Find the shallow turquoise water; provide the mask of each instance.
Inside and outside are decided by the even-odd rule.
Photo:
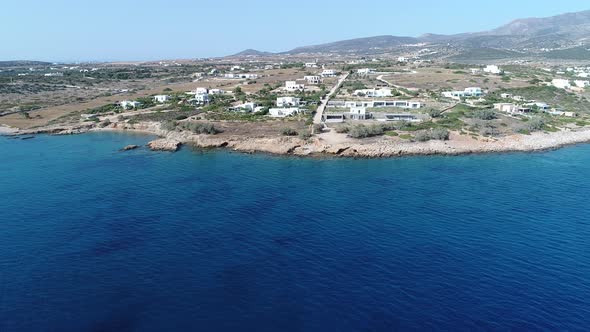
[[[384,160],[304,159],[184,149],[177,153],[157,153],[142,149],[123,153],[116,150],[128,144],[145,144],[149,137],[103,133],[64,137],[39,136],[31,140],[0,139],[0,331],[160,331],[165,330],[248,331],[529,330],[586,330],[590,323],[590,205],[590,146],[582,145],[549,152],[525,154],[476,155],[457,157],[416,157]]]

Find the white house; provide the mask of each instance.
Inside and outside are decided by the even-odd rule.
[[[355,120],[363,120],[367,119],[367,115],[366,108],[364,107],[354,107],[349,109],[349,115],[350,119]]]
[[[309,63],[305,63],[305,67],[308,68],[317,68],[318,66],[316,62],[311,62]]]
[[[401,63],[405,63],[409,61],[408,60],[406,57],[401,56],[397,58],[397,62]]]
[[[125,101],[122,101],[118,104],[124,109],[134,109],[140,106],[142,104],[136,101],[123,100]]]
[[[508,99],[514,98],[513,97],[513,95],[508,93],[502,93],[501,96],[501,98]]]
[[[536,106],[539,110],[546,111],[550,109],[549,105],[545,103],[539,102],[535,102],[531,103],[525,104],[525,106]]]
[[[207,88],[199,87],[194,91],[194,94],[206,94],[210,91]]]
[[[300,105],[301,100],[300,98],[292,97],[278,97],[276,102],[276,106],[280,108],[289,107],[295,107]]]
[[[209,102],[210,101],[209,96],[207,93],[203,93],[201,94],[195,94],[195,96],[191,101],[195,102],[199,104],[205,104]]]
[[[294,114],[298,114],[301,110],[298,108],[273,108],[269,109],[269,115],[270,117],[281,118],[294,115]]]
[[[295,81],[286,81],[285,88],[288,91],[301,91],[305,90],[305,85],[303,84],[299,84]]]
[[[495,109],[501,112],[512,114],[524,114],[532,111],[533,110],[529,107],[523,106],[518,106],[514,104],[510,103],[496,103],[498,104],[494,104],[494,109]]]
[[[223,76],[226,78],[233,79],[257,79],[258,77],[258,75],[256,74],[244,73],[227,73]]]
[[[504,72],[496,65],[488,65],[482,70],[487,73],[494,74],[499,75],[497,74],[501,74]]]
[[[220,95],[225,93],[225,91],[221,89],[210,89],[209,92],[209,94],[214,95]]]
[[[314,84],[312,85],[320,84],[321,82],[321,77],[319,76],[304,76],[304,78],[308,84]]]
[[[575,80],[574,83],[577,87],[584,88],[589,87],[590,85],[590,81],[584,80]]]
[[[320,75],[323,77],[333,77],[337,75],[337,71],[333,69],[324,69]]]
[[[238,112],[246,113],[251,112],[256,112],[257,108],[258,110],[258,105],[255,103],[249,102],[251,103],[246,103],[238,105],[235,106],[230,108],[231,111]]]
[[[481,88],[475,87],[470,87],[472,88],[467,88],[462,91],[448,91],[442,92],[442,96],[448,98],[459,100],[462,98],[469,97],[479,97],[483,95],[483,92]]]
[[[154,101],[160,103],[164,103],[170,100],[170,96],[168,95],[158,95],[154,96]]]
[[[362,75],[367,75],[371,73],[375,72],[375,70],[370,68],[362,68],[357,70],[357,74]]]
[[[478,97],[484,94],[481,88],[477,87],[469,87],[464,90],[466,94],[467,95],[475,97]]]
[[[565,79],[553,79],[551,83],[554,87],[564,89],[572,88],[569,80]]]
[[[352,95],[359,96],[373,97],[377,98],[388,97],[392,96],[392,89],[386,88],[377,89],[373,88],[374,89],[366,89],[356,90]]]

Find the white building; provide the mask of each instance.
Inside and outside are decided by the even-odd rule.
[[[494,109],[498,110],[498,111],[510,114],[523,114],[531,112],[533,110],[529,107],[523,106],[518,106],[514,104],[510,103],[496,103],[498,104],[494,104]]]
[[[291,116],[300,112],[300,108],[273,108],[269,109],[269,116],[271,117],[278,118],[282,118],[286,117]]]
[[[554,87],[562,89],[566,89],[571,88],[571,85],[569,80],[565,79],[553,79],[551,83]]]
[[[317,68],[318,66],[316,62],[311,62],[309,63],[305,63],[305,67],[308,68]]]
[[[321,83],[321,77],[319,76],[304,76],[304,78],[308,84],[316,85]]]
[[[421,102],[416,101],[398,100],[371,100],[369,101],[332,101],[328,102],[328,107],[341,107],[350,108],[350,109],[359,107],[372,108],[376,108],[393,107],[409,109],[418,109],[424,106]]]
[[[280,108],[289,107],[296,107],[300,105],[301,100],[300,98],[292,97],[278,97],[276,102],[276,106]]]
[[[355,120],[363,120],[367,119],[367,115],[366,108],[364,107],[352,107],[354,108],[350,108],[349,112],[348,116],[349,114],[350,119]]]
[[[469,87],[471,88],[467,88],[462,91],[448,91],[442,92],[442,96],[448,98],[459,100],[462,98],[471,97],[479,97],[483,95],[483,92],[481,88],[477,87]]]
[[[503,72],[498,66],[494,65],[488,65],[482,70],[487,73],[494,74],[498,75],[503,73]]]
[[[214,95],[220,95],[225,93],[225,91],[221,89],[210,89],[209,92],[209,94]]]
[[[406,57],[401,56],[397,58],[397,62],[401,63],[405,63],[409,61],[408,60]]]
[[[142,104],[136,101],[123,100],[125,101],[122,101],[118,104],[124,109],[134,109],[140,106]]]
[[[357,70],[357,74],[362,75],[367,75],[371,73],[375,72],[375,70],[370,68],[362,68]]]
[[[170,100],[170,96],[168,95],[158,95],[154,96],[154,101],[160,103],[164,103]]]
[[[235,107],[230,108],[231,111],[238,112],[246,113],[253,112],[257,112],[259,108],[260,109],[256,103],[255,103],[249,102],[251,103],[246,103],[234,106]]]
[[[574,83],[577,87],[584,88],[589,87],[590,85],[590,81],[584,80],[575,80]]]
[[[234,79],[256,79],[258,78],[258,74],[242,73],[228,73],[224,75],[225,78]]]
[[[301,91],[305,90],[305,85],[303,84],[299,84],[295,81],[286,81],[285,88],[288,91]]]
[[[194,92],[194,94],[208,94],[209,92],[208,88],[198,87]]]
[[[513,95],[508,93],[502,93],[501,96],[501,98],[508,99],[514,98],[513,97]]]
[[[337,75],[337,71],[333,69],[324,69],[320,75],[323,77],[333,77]]]
[[[392,95],[392,89],[386,88],[377,89],[373,88],[374,89],[366,89],[356,90],[352,95],[359,96],[372,97],[376,98],[391,97]]]
[[[208,93],[204,93],[200,94],[195,94],[195,96],[191,101],[195,102],[199,104],[205,104],[209,102],[210,100]]]

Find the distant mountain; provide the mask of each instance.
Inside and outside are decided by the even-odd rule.
[[[47,66],[52,65],[51,63],[47,62],[36,61],[24,60],[16,60],[14,61],[0,61],[0,67],[22,67],[29,66],[27,67],[42,66]]]
[[[544,56],[546,49],[557,50],[546,55],[550,58],[559,57],[561,53],[568,59],[579,59],[584,60],[587,53],[584,47],[577,49],[582,45],[590,45],[590,10],[574,13],[570,13],[544,18],[532,18],[518,19],[492,30],[472,33],[464,33],[452,35],[426,34],[419,37],[378,36],[374,37],[352,39],[317,45],[299,47],[280,54],[312,54],[316,53],[353,54],[375,54],[401,50],[401,47],[410,47],[414,45],[435,50],[445,50],[439,55],[460,58],[490,59],[503,58],[510,58],[533,54]],[[248,50],[237,55],[270,55],[271,53]],[[566,51],[572,47],[573,51]]]
[[[341,41],[325,44],[309,46],[299,47],[285,53],[290,54],[313,53],[360,53],[375,50],[381,50],[399,46],[401,45],[419,42],[417,38],[408,37],[386,36],[375,36],[377,37],[360,38]]]
[[[233,55],[231,56],[266,56],[271,55],[274,53],[268,52],[260,51],[253,49],[248,49]]]

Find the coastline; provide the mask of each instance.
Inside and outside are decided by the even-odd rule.
[[[288,155],[305,157],[322,156],[332,156],[356,158],[384,158],[423,155],[455,155],[518,152],[530,152],[557,149],[565,146],[590,142],[590,129],[574,131],[566,130],[551,133],[537,132],[528,135],[516,134],[499,138],[474,138],[451,131],[450,141],[413,142],[385,136],[360,140],[347,138],[345,134],[337,134],[333,132],[326,132],[305,140],[295,137],[278,136],[274,137],[254,137],[193,134],[189,132],[167,131],[161,129],[159,122],[143,122],[138,124],[116,123],[104,128],[99,128],[91,125],[73,126],[50,126],[24,130],[0,126],[0,135],[11,136],[42,134],[65,135],[110,131],[144,134],[158,136],[162,144],[180,144],[189,145],[199,148],[224,148],[243,153],[266,153],[278,155]]]

